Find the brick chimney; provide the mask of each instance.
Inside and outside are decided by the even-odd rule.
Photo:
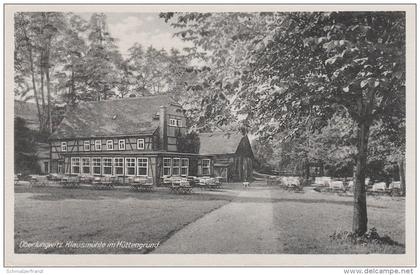
[[[160,106],[159,117],[159,133],[160,149],[164,151],[168,150],[167,149],[167,124],[166,107],[164,106]]]

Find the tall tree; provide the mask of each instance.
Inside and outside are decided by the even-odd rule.
[[[123,61],[123,60],[115,44],[115,40],[108,31],[107,19],[105,14],[101,13],[94,13],[91,17],[89,24],[88,35],[89,46],[86,57],[86,65],[88,92],[96,100],[104,100],[114,96],[117,92],[116,87],[120,81],[122,74],[120,65]]]
[[[52,129],[51,118],[51,72],[54,68],[58,60],[56,54],[60,46],[60,41],[66,26],[65,18],[63,13],[49,12],[32,12],[24,13],[20,12],[15,14],[15,67],[18,78],[17,84],[21,85],[23,80],[31,78],[31,87],[37,107],[40,124],[40,131],[47,130],[51,132]],[[15,91],[19,93],[19,88]]]
[[[400,98],[405,98],[405,20],[404,13],[396,12],[348,12],[315,13],[268,13],[240,14],[236,13],[210,14],[189,13],[183,14],[162,14],[166,20],[173,20],[173,26],[181,28],[180,37],[194,42],[197,49],[203,49],[211,55],[211,64],[226,64],[226,58],[237,58],[236,66],[229,67],[222,73],[217,73],[217,66],[213,71],[217,77],[225,83],[226,76],[233,75],[233,80],[228,82],[237,84],[225,90],[233,100],[233,105],[255,129],[259,135],[269,137],[287,129],[292,137],[302,126],[309,129],[320,126],[310,123],[321,119],[325,121],[343,107],[357,126],[356,179],[354,197],[353,231],[360,235],[367,231],[367,218],[365,180],[369,131],[372,124],[385,116],[395,108],[394,102]],[[242,49],[241,54],[233,54]]]

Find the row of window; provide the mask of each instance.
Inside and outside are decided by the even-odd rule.
[[[164,158],[163,161],[163,175],[166,176],[171,176],[171,175],[175,176],[179,175],[183,176],[187,176],[188,175],[189,165],[189,159],[187,158]]]
[[[137,142],[137,149],[140,150],[144,150],[145,148],[145,143],[144,139],[138,139]],[[102,149],[102,144],[101,140],[95,140],[94,145],[94,150],[97,151],[101,151]],[[118,150],[125,150],[126,146],[125,145],[125,140],[121,138],[118,142]],[[91,151],[91,144],[89,140],[83,142],[83,150],[86,151]],[[106,150],[114,150],[114,144],[113,140],[107,140],[106,143]],[[66,153],[67,149],[67,142],[62,142],[61,145],[61,151]]]
[[[182,127],[182,121],[178,119],[169,119],[169,126],[180,127]]]
[[[144,176],[148,175],[149,163],[147,158],[126,158],[118,157],[114,158],[104,157],[103,158],[97,157],[71,157],[71,174],[111,175]],[[189,172],[189,158],[163,158],[163,175],[170,176],[188,176]],[[203,160],[203,161],[208,161],[207,169],[208,173],[204,173],[205,170],[203,168],[203,175],[210,175],[210,160]]]
[[[113,175],[144,176],[148,176],[148,168],[149,164],[147,158],[123,158],[119,157],[115,158],[109,158],[105,157],[103,158],[95,157],[91,158],[87,157],[71,157],[71,174],[81,174],[104,175]]]

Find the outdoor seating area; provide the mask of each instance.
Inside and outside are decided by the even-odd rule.
[[[152,177],[129,177],[128,179],[128,183],[129,183],[131,187],[134,191],[149,192],[153,191],[154,188],[153,179]]]
[[[206,176],[202,177],[200,177],[199,176],[197,185],[199,188],[206,189],[219,189],[222,187],[221,182],[219,178],[215,178]]]
[[[296,176],[267,176],[266,181],[267,185],[271,186],[273,185],[277,185],[284,189],[288,190],[301,191],[302,189],[302,185],[300,181],[300,178]]]
[[[61,178],[60,183],[63,187],[68,188],[76,188],[80,186],[80,178],[79,176],[71,175],[66,175]]]
[[[51,181],[61,181],[61,179],[62,179],[64,175],[62,174],[55,173],[51,173],[47,175],[47,179]]]
[[[48,180],[46,176],[36,175],[30,175],[30,177],[29,181],[30,187],[42,187],[47,186],[48,182]]]
[[[164,185],[165,185],[169,186],[171,192],[179,194],[188,194],[192,193],[192,188],[193,190],[192,184],[190,183],[192,179],[191,178],[189,179],[185,177],[173,176],[171,177],[164,177],[163,180]]]
[[[91,182],[94,189],[105,189],[110,190],[108,189],[113,189],[115,184],[115,178],[113,177],[105,176],[99,177],[93,177],[92,181]]]

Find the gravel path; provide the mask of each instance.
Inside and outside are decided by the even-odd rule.
[[[253,187],[241,190],[236,198],[230,203],[208,214],[183,228],[158,247],[153,253],[175,253],[190,254],[207,253],[214,254],[221,253],[226,254],[233,253],[237,254],[241,253],[246,254],[277,253],[281,252],[281,247],[278,247],[280,243],[277,238],[278,231],[276,230],[273,219],[273,206],[269,189],[253,186]]]

